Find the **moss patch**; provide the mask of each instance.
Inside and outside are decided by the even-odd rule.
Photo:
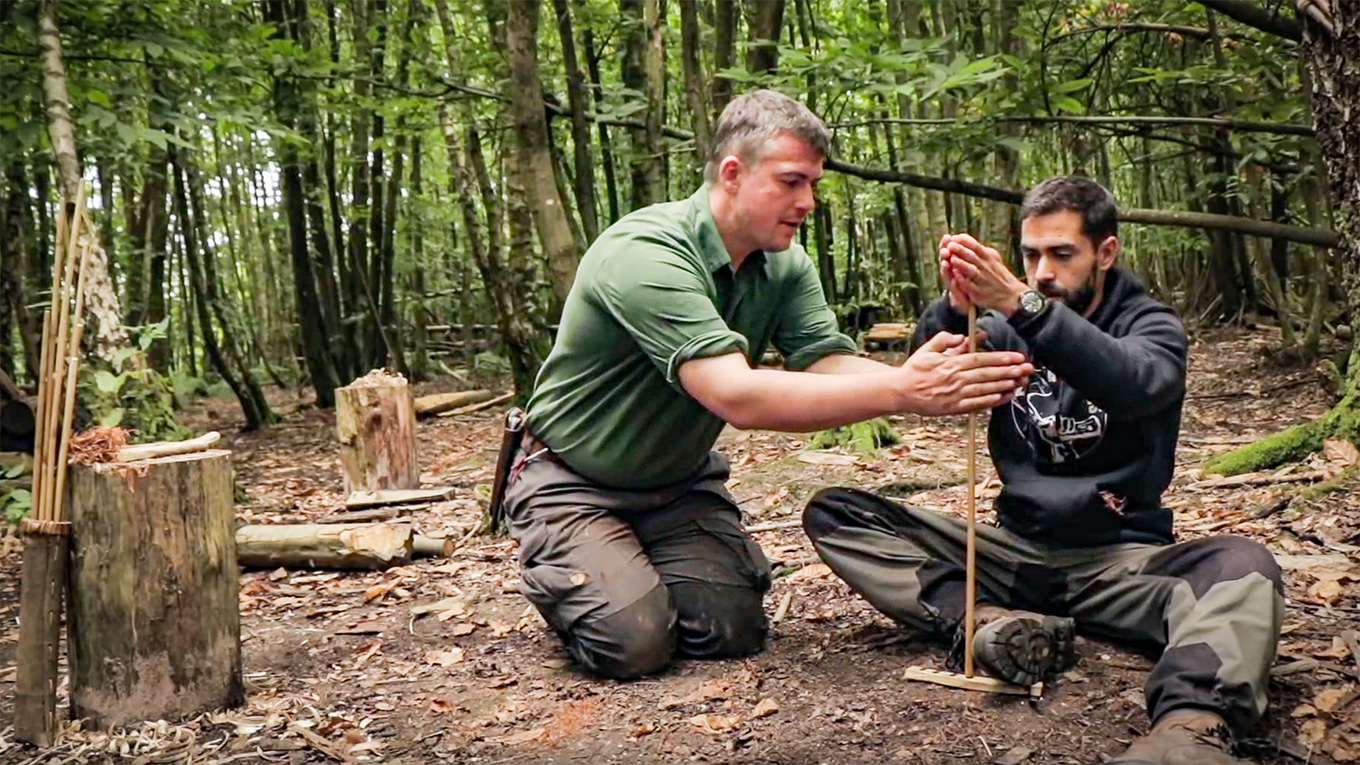
[[[901,438],[885,418],[876,418],[870,420],[819,432],[810,440],[808,448],[814,450],[844,447],[855,452],[867,452],[901,443]]]
[[[1206,474],[1232,475],[1272,468],[1290,462],[1298,461],[1321,449],[1327,438],[1343,438],[1360,444],[1360,410],[1357,406],[1360,396],[1353,391],[1317,421],[1293,427],[1213,459],[1203,468]]]

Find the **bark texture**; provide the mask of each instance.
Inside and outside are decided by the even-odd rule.
[[[232,464],[229,451],[213,450],[150,460],[133,465],[109,464],[72,466],[66,499],[72,525],[71,598],[68,627],[71,662],[71,695],[73,714],[103,728],[141,720],[174,719],[244,701],[240,644],[239,583],[234,535]]]

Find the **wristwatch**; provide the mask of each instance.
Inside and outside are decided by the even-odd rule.
[[[1020,295],[1019,301],[1019,314],[1027,318],[1036,316],[1044,312],[1049,306],[1049,299],[1039,292],[1035,290],[1029,290]]]

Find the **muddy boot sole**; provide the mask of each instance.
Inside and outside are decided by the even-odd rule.
[[[996,678],[1016,685],[1027,686],[1043,679],[1050,674],[1065,671],[1075,665],[1077,657],[1075,647],[1075,622],[1070,618],[1036,615],[1006,616],[978,627],[974,637],[974,659]]]

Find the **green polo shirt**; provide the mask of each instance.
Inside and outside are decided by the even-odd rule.
[[[754,367],[771,343],[784,355],[786,368],[801,371],[829,353],[854,353],[855,343],[839,332],[834,314],[828,308],[812,261],[799,245],[779,253],[753,253],[735,272],[709,208],[707,187],[686,200],[654,205],[627,215],[606,230],[585,253],[563,311],[555,344],[538,376],[528,407],[529,427],[566,465],[589,479],[615,488],[650,489],[692,478],[699,472],[724,423],[685,392],[678,379],[679,366],[690,359],[742,352]]]

